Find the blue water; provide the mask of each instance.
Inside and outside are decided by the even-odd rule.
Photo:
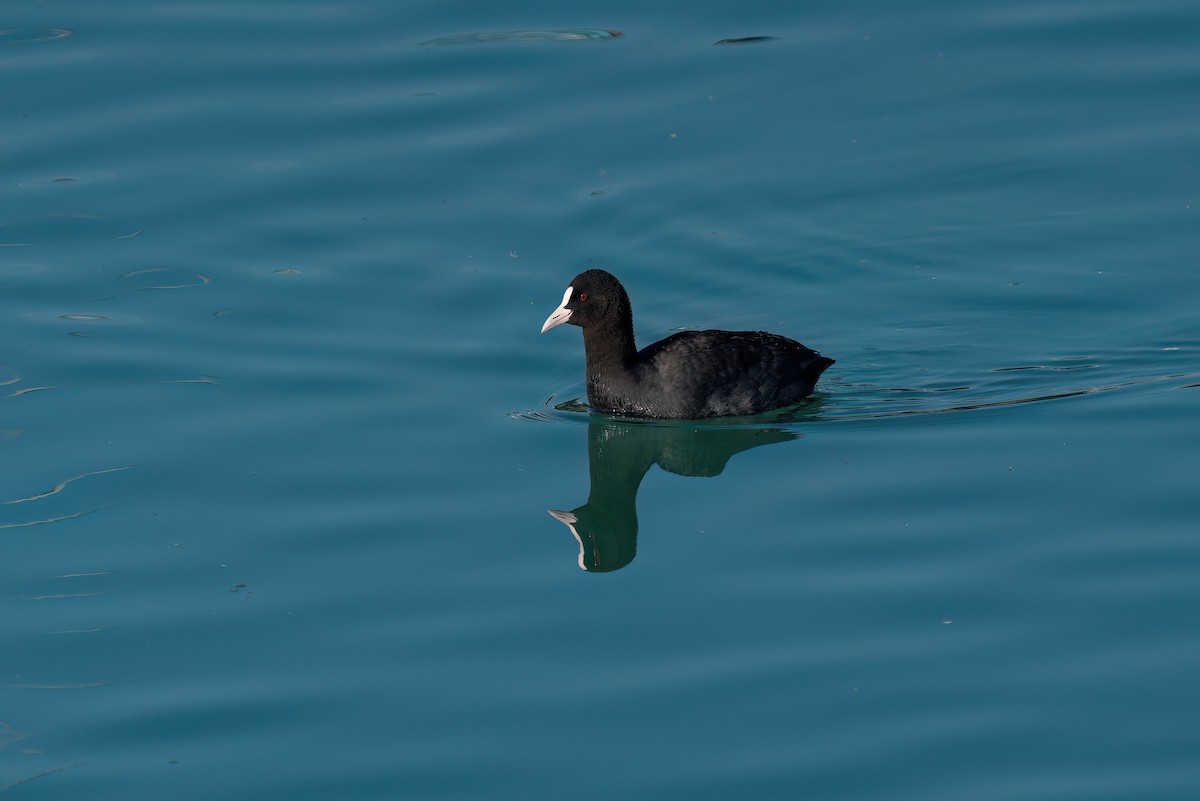
[[[1181,1],[689,5],[141,2],[20,4],[0,17],[0,798],[11,799],[1192,799],[1200,797],[1200,539],[1200,103],[1200,7]],[[701,425],[625,423],[586,413],[578,329],[537,330],[577,271],[599,264],[629,287],[641,344],[687,326],[777,330],[837,359],[810,403],[785,415]]]

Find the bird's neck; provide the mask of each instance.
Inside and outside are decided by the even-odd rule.
[[[636,349],[631,318],[626,318],[601,325],[589,326],[583,330],[587,370],[589,375],[603,374],[615,370],[627,369],[636,359]]]

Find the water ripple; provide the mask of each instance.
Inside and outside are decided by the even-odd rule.
[[[1200,375],[1193,372],[1178,372],[1081,385],[1053,386],[1012,394],[978,384],[958,383],[948,386],[889,387],[865,382],[841,382],[832,377],[824,387],[800,405],[749,417],[694,421],[645,420],[618,418],[637,424],[676,425],[682,422],[692,425],[740,426],[765,424],[854,422],[900,417],[961,413],[1076,398],[1164,382],[1189,381]],[[561,392],[548,396],[542,408],[511,412],[508,417],[529,422],[587,425],[595,415],[579,396],[560,401]],[[1058,361],[1078,360],[1084,363],[1066,365],[1038,364],[993,368],[992,373],[1070,372],[1101,369],[1101,365],[1075,357]],[[1181,389],[1199,386],[1193,383],[1183,383]]]
[[[104,469],[81,474],[64,480],[46,491],[26,497],[5,501],[1,505],[16,504],[40,500],[58,493],[65,489],[69,484],[87,477],[128,470],[138,466],[130,465]]]
[[[54,41],[69,37],[73,33],[70,29],[30,27],[26,28],[14,28],[0,29],[0,46]]]
[[[28,736],[28,732],[22,731],[4,722],[0,722],[0,751],[10,743],[24,739]]]
[[[48,385],[44,386],[30,387],[18,390],[3,397],[16,397],[37,392],[44,391],[67,388],[69,385]]]
[[[1076,386],[1048,387],[1042,390],[1007,396],[998,391],[990,391],[974,386],[917,389],[881,387],[868,384],[840,385],[850,391],[842,394],[835,389],[830,395],[830,413],[820,418],[831,422],[872,420],[893,417],[959,413],[1046,402],[1093,395],[1147,385],[1190,378],[1191,373],[1170,373]],[[961,402],[921,404],[918,398],[910,397],[915,393],[947,393],[961,397]],[[1096,369],[1100,365],[1082,365],[1075,367],[1057,367],[1037,365],[1015,368],[999,368],[993,372],[1017,372],[1047,370],[1057,371],[1085,369]],[[890,408],[904,401],[897,394],[907,395],[907,400],[916,401],[907,408]]]
[[[120,277],[126,280],[146,276],[173,275],[186,277],[182,282],[166,283],[155,283],[140,287],[137,291],[156,289],[177,289],[208,285],[212,282],[209,277],[200,273],[186,271],[175,268],[161,267],[152,267],[131,271],[124,274]]]
[[[446,36],[420,42],[417,46],[434,46],[487,43],[574,41],[591,41],[613,39],[623,36],[622,31],[599,29],[578,29],[576,30],[542,30],[491,32],[480,32]]]
[[[171,290],[186,289],[206,286],[212,283],[212,279],[204,274],[171,267],[150,267],[126,272],[119,277],[124,281],[144,284],[115,294],[96,299],[95,302],[109,301],[132,293],[156,290]]]
[[[79,762],[77,763],[43,771],[34,775],[12,782],[6,785],[0,786],[0,793],[22,786],[38,779],[47,777],[87,765],[87,762]]]
[[[77,242],[127,239],[139,235],[140,231],[126,229],[123,224],[105,215],[92,213],[55,211],[45,212],[6,222],[0,221],[0,247],[25,247],[34,245],[67,244]]]
[[[56,523],[79,518],[102,510],[104,509],[95,509],[87,511],[45,519],[15,523],[0,524],[0,530],[7,529],[26,528],[41,525]]]
[[[31,601],[58,600],[63,599],[88,598],[122,594],[124,594],[124,591],[93,591],[91,592],[67,593],[57,593],[38,595],[22,595],[18,596],[18,600]]]
[[[57,683],[53,684],[45,683],[24,683],[0,684],[0,687],[8,689],[62,690],[85,689],[92,689],[110,686],[119,683],[114,680],[103,680],[105,681],[73,683]]]
[[[617,420],[626,425],[665,428],[743,429],[758,426],[776,427],[780,424],[792,423],[815,419],[814,412],[822,402],[821,397],[811,397],[797,405],[752,416],[716,418],[693,420],[618,417],[593,412],[581,398],[573,397],[556,403],[557,393],[547,398],[543,408],[511,412],[507,415],[512,419],[541,423],[546,422],[570,425],[587,425],[598,420]]]

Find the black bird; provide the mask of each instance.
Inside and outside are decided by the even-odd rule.
[[[566,322],[582,327],[584,337],[588,401],[593,410],[628,417],[691,419],[754,414],[794,405],[810,394],[822,372],[835,362],[789,338],[763,332],[709,330],[678,332],[639,351],[635,347],[630,300],[618,278],[601,269],[590,269],[575,277],[564,293],[562,304],[544,322],[542,333]]]

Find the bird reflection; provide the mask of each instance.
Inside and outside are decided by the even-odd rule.
[[[685,476],[712,477],[719,475],[733,454],[759,446],[796,439],[798,435],[788,431],[752,427],[724,428],[689,425],[652,425],[624,423],[609,419],[590,423],[588,430],[590,489],[587,503],[571,511],[548,510],[551,515],[568,527],[580,545],[579,566],[588,572],[605,572],[620,569],[632,561],[636,553],[638,527],[635,496],[643,478],[654,463],[669,472]]]

